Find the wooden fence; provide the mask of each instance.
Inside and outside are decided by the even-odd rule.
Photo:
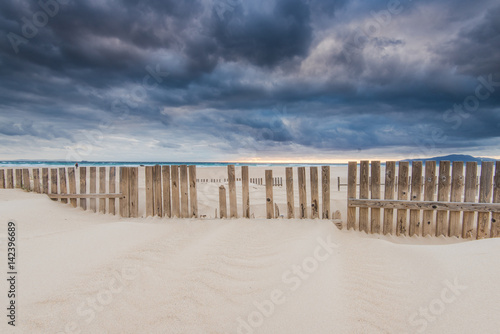
[[[380,162],[361,161],[359,173],[359,193],[357,189],[357,162],[348,162],[348,199],[347,228],[373,233],[404,235],[419,235],[452,236],[466,238],[477,238],[498,237],[500,233],[500,161],[496,162],[495,173],[493,174],[494,162],[482,162],[479,183],[479,196],[476,196],[477,176],[477,162],[466,162],[464,177],[464,162],[457,162],[441,161],[436,172],[436,161],[426,161],[424,170],[422,161],[412,161],[411,166],[412,183],[409,183],[410,169],[409,162],[399,162],[396,172],[396,162],[390,161],[386,162],[384,193],[384,198],[381,197],[380,176]],[[395,181],[396,174],[398,178],[397,193]],[[435,191],[436,181],[438,189],[436,197]],[[371,173],[371,188],[369,183]]]

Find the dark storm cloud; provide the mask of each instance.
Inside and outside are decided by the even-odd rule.
[[[153,135],[144,129],[154,129],[160,148],[176,151],[187,136],[199,139],[210,136],[214,148],[243,148],[259,151],[274,147],[303,147],[314,152],[416,147],[437,132],[442,135],[435,145],[452,150],[478,146],[497,140],[499,135],[500,69],[500,6],[493,1],[427,1],[411,2],[340,0],[257,0],[250,2],[230,0],[139,1],[135,0],[69,1],[41,1],[59,9],[47,16],[46,25],[35,21],[44,13],[37,1],[8,1],[0,3],[0,82],[1,137],[64,138],[77,143],[80,131],[96,129],[103,123],[113,121],[113,135],[136,136],[142,140]],[[487,98],[475,98],[480,78],[487,79],[490,74],[492,85],[479,89]],[[469,104],[467,113],[454,111],[454,105]],[[37,31],[30,36],[24,34],[31,25]],[[160,138],[175,133],[175,140]]]

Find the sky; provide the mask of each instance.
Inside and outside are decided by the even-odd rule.
[[[139,161],[221,161],[340,162],[352,159],[414,159],[456,153],[500,158],[500,3],[496,0],[386,0],[382,1],[336,0],[87,0],[7,0],[0,3],[0,159]]]

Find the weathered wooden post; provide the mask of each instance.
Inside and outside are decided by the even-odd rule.
[[[26,168],[22,170],[22,185],[23,189],[28,190],[26,191],[31,191],[30,176],[29,170],[30,169]]]
[[[349,206],[349,199],[356,199],[357,175],[357,162],[352,161],[348,163],[348,191],[347,189],[348,204]],[[356,207],[348,207],[347,214],[347,230],[356,229]]]
[[[330,217],[330,166],[322,166],[322,219],[329,219]]]
[[[235,180],[235,166],[233,165],[229,165],[227,166],[228,174],[228,182],[229,194],[230,214],[230,218],[238,218],[237,209],[236,185]]]
[[[99,193],[101,194],[105,194],[106,192],[106,167],[99,167]],[[100,198],[99,201],[99,212],[105,214],[106,212],[106,199],[104,198]]]
[[[140,216],[138,212],[139,203],[139,191],[138,180],[139,176],[138,175],[139,171],[138,167],[128,167],[128,189],[127,198],[128,211],[129,217],[135,218]]]
[[[395,161],[387,161],[386,164],[385,181],[384,199],[390,200],[394,199],[396,171],[396,165]],[[390,208],[385,208],[384,213],[383,234],[385,235],[393,233],[393,225],[394,209]]]
[[[96,181],[97,171],[96,167],[90,167],[90,178],[89,193],[92,194],[96,194],[97,192],[96,185]],[[90,209],[91,211],[96,212],[96,206],[97,203],[95,198],[90,198]]]
[[[271,219],[274,218],[274,211],[273,190],[273,183],[272,170],[267,170],[265,171],[266,195],[266,209],[267,219]]]
[[[21,189],[22,187],[22,170],[20,169],[16,169],[15,171],[15,175],[16,179],[15,188],[17,188]]]
[[[198,206],[197,197],[196,176],[196,165],[191,165],[188,167],[189,177],[189,188],[190,206],[190,210],[189,217],[194,218],[198,218]]]
[[[360,161],[360,184],[359,199],[369,199],[369,161]],[[359,210],[359,230],[364,232],[369,233],[368,220],[368,208],[360,207]]]
[[[409,166],[409,162],[405,161],[399,161],[398,180],[398,200],[408,200],[408,188]],[[396,234],[397,236],[402,235],[406,235],[407,229],[407,217],[408,209],[397,209],[397,217]]]
[[[66,169],[65,167],[61,167],[60,169],[59,167],[59,182],[60,182],[59,186],[60,190],[59,193],[62,194],[67,194],[66,174]],[[61,198],[61,202],[64,203],[68,203],[68,199],[65,198]]]
[[[222,184],[219,188],[219,204],[220,218],[227,218],[227,213],[226,194],[226,190],[224,186]]]
[[[243,166],[241,167],[242,173],[242,194],[243,218],[250,218],[250,210],[249,189],[249,167],[247,166]]]
[[[172,193],[172,217],[176,218],[180,218],[180,212],[179,191],[179,168],[177,165],[173,165],[172,167],[171,165],[171,181],[172,187],[171,185]]]
[[[307,218],[307,207],[306,188],[306,184],[305,167],[298,167],[298,182],[300,213],[299,212],[300,217],[298,218],[302,219]]]
[[[380,180],[381,176],[380,171],[380,161],[371,161],[371,199],[380,199]],[[371,229],[371,233],[375,233],[379,234],[381,231],[381,221],[380,208],[371,208],[370,211]]]
[[[13,169],[7,169],[6,174],[7,179],[6,186],[7,189],[13,189],[14,187]]]
[[[145,195],[146,203],[146,217],[149,217],[154,215],[154,191],[153,170],[153,166],[145,166],[145,183],[146,197]]]
[[[47,194],[48,194],[48,188],[49,190],[48,183],[49,176],[48,172],[48,168],[42,168],[42,193]]]
[[[154,216],[162,217],[163,216],[162,199],[162,181],[161,179],[162,175],[161,166],[157,164],[157,165],[153,166],[153,182],[154,188],[153,186],[154,192]]]
[[[293,219],[294,217],[294,199],[293,178],[293,168],[291,167],[286,167],[286,181],[287,203],[287,215],[289,219]]]
[[[436,161],[425,161],[425,172],[424,195],[424,201],[434,201],[435,197],[435,191],[437,178],[436,173]],[[435,236],[435,211],[431,210],[424,210],[423,213],[422,236],[426,236],[428,235]]]
[[[76,183],[75,168],[73,167],[69,167],[68,170],[68,177],[69,193],[72,194],[76,194]],[[75,198],[70,198],[70,205],[75,208],[77,207],[77,199]]]
[[[189,205],[188,201],[189,197],[188,190],[188,184],[187,165],[181,165],[180,168],[180,178],[181,200],[181,217],[184,218],[188,218],[189,216]]]
[[[170,184],[170,166],[165,164],[162,168],[163,191],[163,200],[164,216],[171,218],[172,216],[171,205]]]
[[[41,192],[40,187],[40,178],[39,169],[37,168],[35,168],[31,171],[33,171],[33,184],[34,182],[33,190],[34,192],[39,193]]]
[[[129,167],[120,167],[119,184],[120,188],[120,192],[123,197],[119,199],[120,216],[125,218],[130,216],[130,203],[129,184],[130,180],[129,173]]]
[[[463,166],[463,162],[458,161],[454,161],[452,165],[451,193],[450,202],[461,202],[464,189]],[[449,227],[448,236],[460,237],[462,230],[460,223],[460,211],[450,211],[449,216]]]
[[[87,171],[86,167],[81,167],[79,168],[80,182],[80,194],[86,194],[86,190],[87,184],[86,179],[87,179],[86,175],[87,175],[86,171]],[[83,210],[87,210],[87,202],[86,198],[81,198],[80,201],[80,206]]]
[[[493,162],[487,162],[483,161],[481,164],[480,191],[479,192],[479,203],[490,203],[492,194],[493,170]],[[477,225],[477,239],[487,238],[489,235],[490,212],[478,212]]]
[[[422,166],[423,166],[421,161],[412,161],[412,175],[410,179],[411,181],[411,188],[410,201],[421,201],[422,179]],[[421,210],[410,210],[409,233],[410,237],[414,235],[420,235],[421,227],[421,218],[420,220]]]
[[[476,202],[476,195],[477,173],[477,162],[466,162],[466,174],[465,181],[464,202]],[[474,222],[475,212],[471,211],[463,211],[462,234],[462,238],[475,238],[474,227]]]
[[[319,217],[319,203],[318,174],[318,168],[314,166],[315,167],[311,166],[310,169],[310,173],[311,195],[311,218],[315,219]]]
[[[0,172],[0,189],[5,189],[5,173],[3,169],[1,169]]]
[[[500,203],[500,161],[496,161],[495,173],[494,180],[493,199],[493,203]],[[491,231],[490,235],[492,238],[499,237],[500,237],[500,213],[496,212],[492,214],[492,218]]]
[[[109,192],[112,193],[116,193],[116,167],[110,167],[109,170],[109,177],[108,184]],[[114,198],[109,198],[108,205],[108,210],[110,214],[115,215],[116,213],[116,199]]]
[[[450,161],[440,161],[439,166],[439,172],[438,195],[438,201],[443,202],[449,201],[451,181],[450,183]],[[448,211],[438,210],[436,216],[436,236],[441,236],[439,235],[448,236]]]

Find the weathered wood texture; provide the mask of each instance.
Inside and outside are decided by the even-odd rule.
[[[449,200],[451,184],[450,171],[450,161],[440,161],[439,164],[438,194],[438,201],[443,202],[448,202]],[[436,215],[436,236],[441,236],[439,235],[448,236],[448,211],[439,210]]]
[[[172,217],[176,218],[180,218],[180,204],[179,177],[179,168],[177,165],[173,165],[172,167],[171,165],[171,187],[172,195],[171,193],[172,199]]]
[[[22,169],[16,169],[15,172],[15,188],[17,188],[21,189],[23,185],[22,184]]]
[[[108,185],[108,189],[109,193],[115,193],[116,189],[116,167],[111,167],[109,168]],[[109,198],[108,203],[108,212],[113,215],[117,214],[116,213],[116,199],[114,198]]]
[[[318,167],[314,166],[310,167],[310,173],[311,195],[311,218],[314,219],[319,217],[319,194],[318,181],[319,183],[318,174]]]
[[[3,169],[1,169],[0,172],[0,189],[5,189],[5,173]]]
[[[92,194],[96,194],[97,192],[97,168],[95,167],[91,167],[89,168],[90,174],[89,193]],[[90,209],[91,211],[96,212],[97,202],[95,198],[90,198],[89,202],[90,204]]]
[[[409,162],[405,161],[400,161],[398,171],[398,200],[408,200],[408,188],[409,166]],[[406,235],[407,229],[407,209],[398,209],[397,214],[396,235]]]
[[[476,202],[477,171],[477,162],[467,162],[466,165],[465,190],[464,195],[464,202]],[[463,211],[462,238],[476,238],[474,221],[475,216],[475,212],[469,211]]]
[[[490,203],[492,195],[493,169],[493,162],[486,162],[484,160],[481,164],[481,175],[480,179],[479,202],[482,203]],[[489,231],[490,225],[490,212],[478,212],[477,225],[477,231],[476,238],[479,239],[487,238],[491,232]]]
[[[38,168],[34,168],[33,170],[32,168],[33,178],[33,191],[37,193],[41,193],[40,180],[40,172]],[[0,185],[1,187],[2,183],[0,180]],[[2,171],[2,176],[3,174],[3,169]]]
[[[162,176],[161,167],[160,165],[157,165],[153,166],[153,173],[154,195],[154,216],[163,217],[162,188],[162,182],[161,178]]]
[[[67,194],[66,174],[66,170],[64,167],[60,167],[62,168],[59,168],[59,194]],[[64,198],[61,198],[61,202],[64,203],[68,203],[68,199]]]
[[[31,191],[30,173],[28,168],[24,168],[22,171],[22,185],[23,189],[28,190],[26,191]]]
[[[500,161],[496,161],[495,174],[494,178],[493,191],[493,203],[500,203]],[[500,237],[500,213],[493,213],[492,215],[492,219],[490,237],[494,238],[496,237]]]
[[[384,199],[389,200],[395,199],[394,198],[396,170],[396,165],[395,161],[386,161],[385,179],[384,183],[385,183]],[[393,224],[394,216],[393,212],[394,212],[392,208],[384,209],[383,232],[384,235],[393,233]]]
[[[50,179],[51,185],[50,193],[53,194],[58,194],[58,175],[57,170],[56,168],[52,168],[50,169],[51,175]],[[52,200],[56,200],[58,199],[54,199]]]
[[[180,181],[181,203],[181,217],[184,218],[188,218],[189,216],[189,203],[188,182],[187,165],[182,165],[179,167],[180,173]]]
[[[247,166],[243,166],[241,167],[242,175],[242,217],[245,218],[250,218],[250,209],[249,188],[249,167]]]
[[[230,214],[230,218],[237,218],[238,214],[237,213],[237,203],[235,175],[235,166],[233,165],[229,165],[227,166],[228,176],[228,182],[229,196]]]
[[[302,219],[307,218],[307,207],[306,186],[306,180],[305,167],[298,167],[298,180],[299,202],[299,218]]]
[[[189,217],[192,218],[198,218],[198,204],[197,195],[196,174],[196,166],[191,164],[188,168],[189,180],[189,190],[190,208]]]
[[[101,194],[105,194],[106,192],[106,167],[99,167],[99,193]],[[99,212],[105,214],[106,212],[106,200],[105,198],[101,198],[100,200],[99,198]]]
[[[171,218],[172,216],[171,205],[170,184],[170,166],[166,165],[165,164],[162,168],[163,193],[163,202],[164,216]]]
[[[291,219],[295,217],[294,197],[293,178],[293,168],[291,167],[286,167],[286,181],[287,203],[287,216],[290,220]]]
[[[134,218],[139,217],[139,183],[138,185],[139,177],[139,171],[138,167],[128,167],[128,189],[126,194],[125,192],[128,207],[128,211],[129,217]]]
[[[380,199],[380,179],[381,175],[380,168],[380,161],[372,161],[371,166],[371,199]],[[370,208],[370,215],[371,233],[377,233],[377,234],[381,232],[381,219],[380,208]]]
[[[267,219],[271,219],[274,218],[274,210],[273,189],[273,183],[272,170],[265,170],[266,190],[266,213]]]
[[[219,204],[220,218],[227,218],[227,212],[226,195],[226,191],[225,187],[221,185],[219,188]]]
[[[13,189],[14,187],[14,180],[13,173],[14,175],[13,169],[7,169],[6,172],[6,188],[9,189]],[[48,191],[48,186],[47,187],[47,192],[44,193],[47,193]],[[45,170],[47,170],[46,168]],[[48,181],[47,184],[48,185]],[[48,173],[47,174],[48,176]]]
[[[422,169],[423,165],[421,161],[413,161],[412,164],[411,189],[410,200],[415,201],[421,201],[422,183]],[[409,236],[417,235],[421,234],[421,210],[410,210],[409,232]]]
[[[42,168],[42,193],[47,194],[48,194],[49,184],[48,179],[49,181],[49,177],[48,168]]]
[[[369,199],[369,161],[360,161],[360,182],[359,199]],[[369,219],[368,214],[368,208],[359,208],[359,230],[364,232],[369,233],[368,220]]]
[[[120,167],[119,183],[120,191],[124,196],[124,197],[119,199],[120,215],[122,217],[130,217],[130,213],[129,186],[129,167]]]
[[[424,198],[425,201],[435,201],[436,172],[436,161],[426,161],[425,166]],[[424,210],[422,219],[423,223],[422,230],[422,236],[426,236],[428,235],[435,236],[435,211],[428,210]]]
[[[347,195],[348,199],[356,198],[357,170],[357,162],[348,162],[348,188]],[[347,228],[348,230],[352,229],[356,229],[356,207],[349,207],[347,210]]]
[[[461,202],[464,189],[463,162],[454,161],[452,165],[451,191],[450,202]],[[449,216],[449,225],[448,236],[459,237],[462,232],[462,228],[460,220],[461,216],[461,212],[450,211]]]
[[[322,166],[322,219],[329,219],[331,215],[330,200],[331,200],[330,195],[330,166]]]
[[[87,177],[87,168],[85,167],[81,167],[79,168],[80,186],[80,194],[86,194],[87,192],[86,187],[87,189],[87,181],[86,183]],[[83,210],[87,210],[87,201],[85,198],[81,198],[80,201],[80,206]]]
[[[153,166],[145,166],[145,189],[146,193],[145,196],[146,213],[146,217],[150,217],[154,215],[154,189],[153,170]]]

